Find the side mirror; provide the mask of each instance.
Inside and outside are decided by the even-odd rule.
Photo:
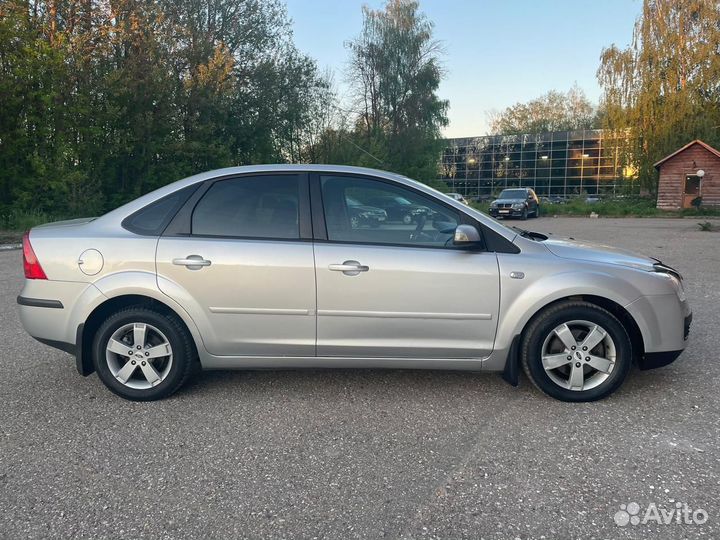
[[[479,232],[475,226],[463,224],[456,227],[454,235],[453,244],[457,246],[466,246],[479,245],[481,241],[481,237]]]

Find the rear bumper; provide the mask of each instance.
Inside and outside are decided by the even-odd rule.
[[[26,280],[23,288],[17,299],[19,318],[24,329],[34,338],[43,343],[71,353],[76,344],[78,326],[85,322],[87,308],[102,295],[98,289],[88,283],[45,280]]]
[[[64,307],[61,301],[52,299],[45,299],[33,298],[18,296],[17,301],[18,305],[24,306],[57,309],[63,309]]]

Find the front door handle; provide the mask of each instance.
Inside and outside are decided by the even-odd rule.
[[[190,270],[198,270],[204,267],[211,265],[211,261],[205,259],[201,256],[197,255],[190,255],[185,258],[176,258],[171,262],[175,265],[184,266]]]
[[[357,261],[352,260],[348,260],[343,262],[342,264],[330,264],[328,267],[329,270],[343,272],[343,274],[350,276],[355,276],[362,272],[366,272],[369,270],[369,266],[362,265]]]

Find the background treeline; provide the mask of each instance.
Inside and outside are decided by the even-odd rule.
[[[155,188],[197,172],[232,165],[297,161],[357,164],[385,168],[429,180],[434,178],[441,126],[445,125],[447,104],[435,96],[440,76],[431,24],[419,13],[417,1],[391,0],[382,11],[364,10],[364,24],[358,36],[347,44],[353,98],[347,111],[336,106],[331,77],[320,72],[314,60],[296,50],[284,4],[276,0],[0,0],[0,213],[50,212],[54,216],[95,215]]]
[[[658,176],[653,164],[694,139],[700,139],[716,148],[720,148],[720,0],[644,0],[641,14],[636,23],[631,45],[623,50],[614,45],[602,50],[598,78],[603,91],[602,106],[604,110],[603,127],[626,135],[625,160],[636,165],[640,184],[653,193],[657,190]]]
[[[316,108],[327,99],[329,87],[312,60],[295,49],[284,7],[275,0],[96,0],[16,1],[0,2],[0,199],[5,207],[52,210],[57,213],[94,215],[140,194],[193,173],[232,164],[297,160],[309,137]]]

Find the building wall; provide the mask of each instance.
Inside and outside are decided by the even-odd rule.
[[[581,130],[522,135],[492,136],[448,139],[441,158],[439,179],[447,183],[451,191],[471,197],[478,196],[490,196],[507,187],[531,187],[541,196],[578,196],[584,193],[592,194],[613,195],[632,182],[633,168],[624,166],[622,147],[626,141],[601,130]]]
[[[660,166],[657,207],[663,209],[677,209],[682,208],[685,183],[686,175],[694,175],[700,169],[705,170],[705,175],[701,181],[700,194],[703,206],[720,206],[720,159],[700,145],[696,144],[681,153],[671,158]]]

